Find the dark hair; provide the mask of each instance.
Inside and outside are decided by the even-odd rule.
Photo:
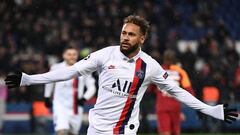
[[[70,49],[74,49],[77,50],[79,49],[73,46],[66,46],[65,48],[64,46],[63,53],[68,50]]]
[[[163,56],[164,62],[168,62],[168,64],[176,64],[177,60],[176,55],[174,51],[170,49],[166,49],[168,50],[165,50]]]
[[[137,15],[130,15],[124,19],[124,24],[127,23],[132,23],[139,26],[140,28],[141,33],[147,37],[148,31],[150,27],[150,26],[149,22],[142,17],[141,17]]]

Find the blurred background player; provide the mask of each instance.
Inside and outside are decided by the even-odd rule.
[[[55,126],[55,130],[57,133],[57,135],[76,135],[78,134],[81,127],[82,120],[83,114],[83,107],[84,102],[94,96],[96,90],[95,85],[95,79],[90,75],[86,76],[82,76],[74,79],[63,81],[55,83],[46,84],[45,89],[44,98],[45,96],[45,104],[49,109],[52,105],[51,97],[54,92],[53,103],[53,119]],[[78,59],[78,51],[76,48],[72,47],[67,47],[64,49],[63,56],[63,62],[57,64],[52,66],[50,70],[53,70],[73,65]],[[85,85],[87,89],[85,93],[84,92],[84,91]]]
[[[161,91],[157,90],[160,89],[155,85],[150,85],[149,90],[156,92],[157,97],[156,98],[156,110],[158,126],[158,133],[162,135],[179,135],[180,133],[180,128],[181,122],[184,118],[184,114],[182,113],[181,112],[181,108],[180,103],[169,94],[165,91]],[[177,85],[183,88],[189,92],[193,95],[195,95],[190,82],[188,75],[185,70],[181,68],[177,63],[176,65],[176,55],[174,51],[169,49],[164,52],[163,60],[163,64],[162,66],[168,73],[168,78],[173,79],[176,84]]]

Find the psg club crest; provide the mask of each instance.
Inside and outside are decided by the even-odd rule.
[[[144,77],[144,72],[141,70],[140,70],[136,72],[136,76],[140,79],[143,79]]]

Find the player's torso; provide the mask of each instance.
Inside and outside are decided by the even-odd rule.
[[[66,109],[71,110],[70,112],[72,112],[74,104],[74,99],[75,101],[79,94],[78,92],[80,91],[81,87],[84,87],[84,79],[83,77],[79,77],[77,78],[76,78],[65,81],[56,82],[54,88],[54,98],[53,102],[55,107],[56,105],[56,108],[63,107]],[[56,64],[55,69],[68,66],[64,63],[61,63],[57,65]],[[77,83],[77,87],[75,84],[73,83]],[[78,95],[75,95],[76,94]]]
[[[98,95],[97,102],[94,108],[90,112],[91,118],[90,122],[92,122],[93,126],[99,130],[106,131],[111,131],[116,125],[120,120],[122,116],[123,121],[127,122],[126,127],[132,124],[136,127],[133,131],[137,129],[138,125],[139,108],[139,104],[147,87],[150,82],[150,75],[151,69],[150,69],[144,54],[141,53],[137,55],[136,60],[135,58],[131,60],[128,59],[120,53],[119,48],[115,47],[112,51],[112,53],[106,54],[104,57],[104,62],[99,72],[99,90]],[[131,99],[129,98],[131,95]]]

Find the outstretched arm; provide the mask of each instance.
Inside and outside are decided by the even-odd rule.
[[[84,59],[79,61],[72,66],[56,70],[52,71],[42,74],[32,75],[28,75],[24,73],[18,72],[16,72],[12,74],[7,75],[7,77],[5,80],[5,82],[8,87],[9,88],[13,88],[21,86],[26,86],[36,84],[42,84],[60,81],[68,80],[72,78],[74,78],[81,75],[88,75],[102,67],[102,63],[103,59],[102,56],[104,56],[109,49],[102,49],[92,53],[90,57],[90,55]]]
[[[12,74],[7,75],[6,79],[5,80],[6,84],[9,88],[13,88],[21,86],[26,86],[36,84],[42,84],[54,82],[68,80],[72,78],[76,77],[80,75],[78,71],[75,66],[71,66],[69,67],[64,68],[57,70],[51,71],[43,74],[31,75],[26,74],[21,72],[16,72]]]
[[[163,70],[159,64],[157,64],[155,68],[156,69],[154,73],[153,71],[153,75],[152,82],[156,84],[161,88],[159,89],[166,91],[173,96],[178,100],[183,103],[192,108],[198,110],[203,113],[213,117],[217,119],[223,120],[230,123],[231,121],[235,121],[237,116],[239,116],[236,114],[236,110],[233,110],[229,109],[225,106],[224,105],[210,106],[202,102],[190,94],[190,93],[183,89],[173,84],[172,80],[171,80],[166,77],[168,76],[166,72],[166,71]]]
[[[75,66],[72,66],[64,68],[57,70],[52,71],[42,74],[32,75],[28,75],[24,73],[23,73],[21,81],[20,86],[38,84],[42,84],[54,82],[61,81],[63,81],[71,79],[80,75],[77,70]]]

